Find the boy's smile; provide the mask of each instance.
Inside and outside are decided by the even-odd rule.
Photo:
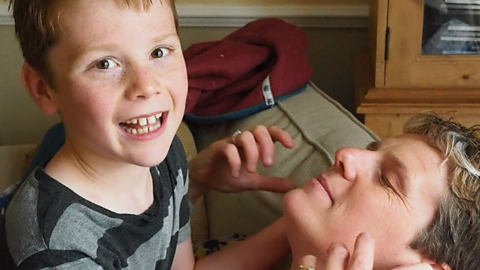
[[[165,158],[177,129],[183,118],[187,89],[187,80],[186,69],[172,11],[167,1],[154,1],[149,11],[140,11],[115,1],[75,0],[62,2],[59,7],[59,40],[48,53],[48,58],[53,75],[53,88],[48,90],[54,105],[58,110],[65,125],[67,134],[67,149],[83,160],[95,160],[116,161],[148,167],[158,164]]]
[[[166,119],[167,113],[158,112],[160,113],[155,113],[150,115],[142,116],[135,117],[119,124],[122,129],[128,133],[135,135],[139,135],[152,133],[158,130],[162,127],[162,120]],[[158,133],[160,132],[155,132]]]

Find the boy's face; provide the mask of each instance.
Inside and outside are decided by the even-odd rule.
[[[48,57],[53,74],[55,89],[50,92],[65,124],[67,132],[67,140],[76,150],[99,155],[108,158],[142,166],[152,166],[162,161],[166,155],[183,116],[187,91],[187,80],[186,69],[172,11],[168,1],[155,1],[148,12],[122,6],[118,1],[75,0],[65,2],[59,12],[60,30],[58,42],[49,52]]]

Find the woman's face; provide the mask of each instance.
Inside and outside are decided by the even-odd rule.
[[[447,190],[447,165],[442,161],[446,158],[439,150],[431,146],[426,137],[419,135],[404,135],[368,145],[367,150],[349,148],[341,149],[336,152],[334,165],[316,178],[308,181],[300,188],[290,192],[284,197],[284,210],[287,222],[287,232],[294,256],[300,256],[304,254],[316,254],[321,260],[325,258],[327,250],[332,242],[344,242],[351,253],[357,235],[362,232],[368,232],[375,239],[375,269],[385,269],[400,265],[420,262],[421,257],[409,246],[421,230],[430,224],[436,213],[441,197]]]

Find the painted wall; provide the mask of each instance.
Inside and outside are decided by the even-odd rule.
[[[46,116],[38,109],[21,83],[20,74],[23,59],[18,45],[14,35],[13,26],[0,26],[0,124],[0,144],[16,144],[38,142],[41,138],[47,127],[58,121],[58,117],[50,117]]]

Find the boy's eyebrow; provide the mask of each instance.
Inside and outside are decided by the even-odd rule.
[[[165,40],[173,37],[174,38],[179,39],[178,35],[175,31],[175,33],[171,33],[159,36],[156,37],[152,39],[154,43],[158,43]]]

